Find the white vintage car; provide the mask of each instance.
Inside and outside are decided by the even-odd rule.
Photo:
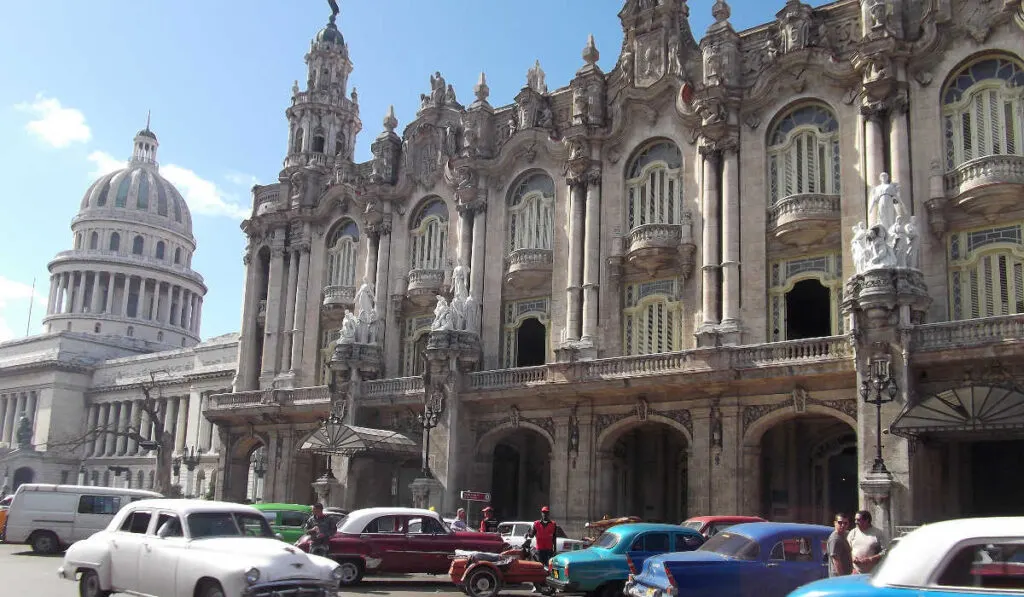
[[[327,558],[307,554],[276,538],[263,515],[250,506],[214,501],[153,499],[134,502],[122,508],[106,529],[72,545],[67,551],[58,573],[63,578],[78,582],[81,597],[103,597],[115,593],[162,597],[325,597],[336,595],[341,573],[338,564]]]

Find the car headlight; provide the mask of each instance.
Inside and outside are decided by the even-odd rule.
[[[245,573],[245,578],[246,582],[250,584],[254,584],[259,581],[260,577],[260,571],[254,567],[249,569]]]
[[[332,569],[331,574],[331,578],[336,581],[340,581],[344,575],[340,566],[337,566]]]

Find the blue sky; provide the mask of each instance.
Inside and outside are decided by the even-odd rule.
[[[238,226],[248,210],[250,185],[275,181],[284,155],[288,127],[284,116],[293,80],[305,81],[304,54],[311,38],[331,14],[326,0],[93,0],[86,2],[8,2],[3,20],[9,25],[0,40],[0,159],[7,189],[0,229],[4,248],[0,265],[0,341],[39,332],[48,290],[47,262],[59,251],[71,248],[70,223],[91,180],[130,157],[132,136],[144,126],[147,109],[152,111],[152,127],[159,137],[161,172],[175,183],[191,206],[198,247],[192,266],[208,280],[202,335],[206,338],[239,329],[242,294],[244,238]],[[614,67],[622,40],[616,0],[342,0],[339,22],[355,66],[349,83],[358,88],[363,130],[358,139],[356,160],[365,161],[389,104],[394,104],[402,129],[414,115],[420,93],[429,91],[429,75],[439,69],[465,104],[481,71],[486,71],[493,105],[508,104],[525,83],[526,70],[539,58],[551,89],[565,86],[582,63],[580,55],[589,33],[594,33],[604,71]],[[731,3],[734,26],[739,30],[772,19],[784,2],[768,4],[744,0]],[[711,22],[711,1],[691,2],[691,26],[699,39]],[[37,283],[31,323],[28,317],[33,277]]]

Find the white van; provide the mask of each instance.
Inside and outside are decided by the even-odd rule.
[[[159,493],[144,490],[88,486],[41,484],[23,484],[18,488],[7,515],[5,539],[7,543],[30,544],[34,552],[42,554],[52,554],[73,543],[106,528],[113,517],[122,506],[132,501],[163,497]]]

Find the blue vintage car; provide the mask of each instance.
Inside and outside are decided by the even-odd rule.
[[[761,522],[735,525],[710,538],[699,550],[687,553],[674,553],[648,558],[640,574],[630,578],[624,592],[630,597],[678,597],[714,595],[718,597],[783,597],[797,587],[827,576],[826,542],[833,529],[825,526],[790,523]]]
[[[640,568],[648,557],[675,551],[687,551],[696,549],[704,543],[704,537],[696,530],[671,524],[636,523],[614,526],[600,535],[592,546],[584,550],[560,554],[551,559],[546,584],[557,591],[567,593],[584,593],[601,597],[621,597],[621,591],[628,576]]]
[[[806,585],[791,593],[789,597],[920,597],[960,597],[968,595],[1004,595],[1024,593],[1024,517],[1005,517],[950,520],[923,526],[903,537],[890,549],[876,569],[869,575],[856,575],[826,579]]]

